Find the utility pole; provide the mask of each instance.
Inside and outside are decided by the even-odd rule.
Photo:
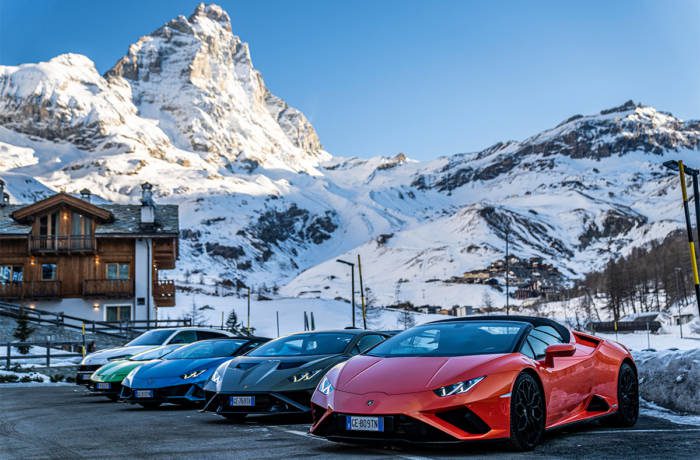
[[[358,259],[358,268],[360,288],[361,300],[362,311],[363,329],[367,329],[366,312],[365,296],[363,286],[363,282],[360,253],[357,257]]]
[[[246,286],[247,292],[247,327],[248,335],[251,335],[250,311],[251,301],[251,290],[249,286]]]
[[[505,272],[506,294],[506,315],[509,316],[509,227],[506,227],[505,232],[505,266],[506,274]]]
[[[678,297],[678,321],[680,336],[680,338],[683,338],[682,321],[682,308],[681,310],[682,303],[680,298],[681,294],[680,285],[681,268],[676,266],[674,270],[676,274],[676,286]]]
[[[355,264],[341,259],[335,260],[339,263],[344,264],[350,267],[351,271],[351,309],[352,327],[354,328],[356,327],[355,310],[355,279],[354,270]]]

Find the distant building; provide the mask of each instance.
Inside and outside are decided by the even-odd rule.
[[[459,317],[471,316],[474,312],[474,310],[472,306],[460,306],[458,305],[453,307],[452,312],[453,315]]]

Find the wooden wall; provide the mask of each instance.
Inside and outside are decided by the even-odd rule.
[[[21,264],[24,268],[24,282],[41,281],[41,265],[45,263],[57,263],[57,278],[61,283],[62,297],[82,297],[83,280],[90,279],[106,279],[106,264],[115,262],[130,263],[130,280],[134,280],[135,239],[119,238],[109,239],[99,238],[97,245],[97,255],[39,255],[32,257],[28,256],[27,240],[12,240],[0,239],[0,265],[11,264],[16,265]]]

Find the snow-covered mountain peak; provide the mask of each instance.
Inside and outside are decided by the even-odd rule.
[[[151,122],[138,117],[136,107],[132,104],[130,88],[118,82],[111,83],[101,78],[90,58],[77,54],[62,54],[46,62],[16,66],[0,66],[0,125],[12,130],[51,141],[69,142],[85,150],[110,150],[114,152],[132,152],[142,149],[152,156],[160,156],[170,145],[168,138]]]
[[[199,17],[205,17],[213,21],[220,22],[222,26],[231,30],[231,22],[228,13],[218,5],[214,4],[210,4],[200,3],[195,10],[189,20],[193,22]]]
[[[225,170],[252,169],[258,166],[317,174],[316,165],[327,158],[314,129],[304,115],[270,92],[252,62],[248,45],[232,32],[229,16],[218,6],[200,4],[189,18],[180,15],[152,33],[140,38],[105,76],[109,81],[126,82],[132,89],[133,101],[143,117],[155,119],[178,148],[200,152],[203,158]]]

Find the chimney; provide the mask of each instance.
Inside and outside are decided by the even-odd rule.
[[[155,205],[153,199],[153,185],[147,182],[141,185],[142,190],[141,207],[141,224],[154,224],[155,220]]]
[[[83,201],[91,202],[91,192],[89,189],[85,188],[80,191],[81,199],[85,200]]]
[[[5,192],[5,183],[1,178],[0,180],[0,207],[3,207],[9,204],[9,196],[10,195]]]

